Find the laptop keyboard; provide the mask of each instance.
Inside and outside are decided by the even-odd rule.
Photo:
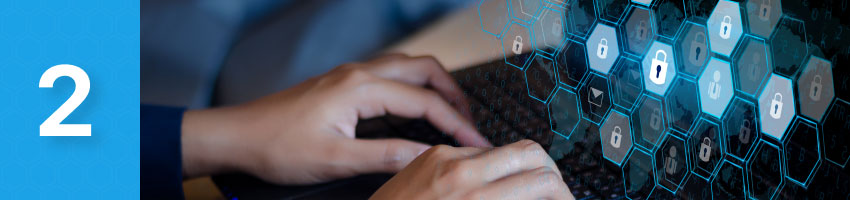
[[[553,132],[550,128],[546,104],[529,97],[522,71],[498,61],[457,71],[452,74],[458,82],[468,98],[470,105],[468,112],[472,113],[474,126],[495,146],[501,146],[525,139],[531,139],[541,144],[555,161],[563,175],[565,181],[577,199],[622,198],[624,187],[619,169],[609,162],[604,162],[598,134],[573,134],[569,141]],[[399,137],[433,144],[448,144],[458,146],[458,143],[449,136],[442,134],[425,120],[417,119],[413,120],[394,117],[384,117],[362,122],[358,127],[358,136],[369,138]],[[385,122],[396,133],[388,133],[377,128],[370,128],[368,124],[380,124]],[[373,125],[379,127],[384,125]]]

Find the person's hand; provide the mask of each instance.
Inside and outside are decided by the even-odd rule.
[[[409,57],[402,55],[391,55],[367,62],[342,65],[326,74],[311,79],[292,88],[245,104],[214,109],[187,111],[184,116],[181,139],[184,175],[190,177],[229,171],[243,171],[270,182],[281,184],[310,184],[367,173],[385,172],[396,173],[431,146],[399,139],[385,139],[369,140],[355,139],[355,127],[359,119],[382,116],[388,113],[403,117],[427,119],[436,127],[457,139],[462,145],[483,147],[490,145],[473,127],[465,116],[460,114],[449,102],[460,108],[468,106],[458,85],[433,57]]]
[[[523,140],[505,146],[493,149],[470,147],[453,147],[442,145],[434,146],[417,158],[380,188],[370,199],[526,199],[574,199],[569,189],[563,180],[560,173],[552,160],[540,145],[530,140]]]

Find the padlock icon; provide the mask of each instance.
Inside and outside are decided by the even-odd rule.
[[[822,77],[818,74],[813,77],[813,81],[809,84],[811,85],[810,90],[809,97],[814,101],[820,101],[820,99],[822,91]]]
[[[620,146],[622,138],[621,130],[620,126],[615,126],[611,134],[610,144],[615,148],[620,148]]]
[[[770,4],[772,2],[769,0],[762,0],[759,11],[759,19],[762,21],[768,21],[770,17],[771,12],[771,8],[772,8]]]
[[[706,136],[703,140],[703,141],[700,146],[700,151],[699,158],[704,162],[708,162],[710,158],[711,154],[711,140],[707,137]]]
[[[650,76],[650,80],[657,85],[661,85],[665,83],[666,79],[667,70],[668,64],[666,60],[668,54],[663,50],[657,50],[654,59],[652,60],[649,73],[646,73]],[[663,55],[663,59],[659,59],[659,55]]]
[[[738,137],[739,141],[743,144],[748,144],[751,134],[751,127],[750,129],[751,122],[748,120],[750,119],[744,119],[741,126],[739,130]]]
[[[677,155],[676,154],[676,148],[675,146],[671,146],[669,150],[669,154],[667,158],[665,160],[665,170],[667,174],[674,175],[677,171],[677,162],[675,159]]]
[[[640,20],[637,27],[637,39],[644,40],[645,40],[648,34],[647,33],[647,24],[645,20]]]
[[[599,42],[597,46],[598,46],[597,51],[597,57],[601,59],[606,59],[609,50],[608,47],[608,41],[606,38],[602,38]]]
[[[555,20],[552,26],[552,30],[551,31],[553,36],[555,36],[555,38],[560,38],[562,35],[563,31],[562,20],[559,18]]]
[[[694,39],[691,43],[691,54],[688,59],[691,63],[692,64],[696,66],[700,66],[702,65],[707,54],[707,52],[706,54],[707,48],[705,34],[702,32],[697,32],[695,36],[694,35]]]
[[[654,108],[650,118],[650,126],[653,130],[658,131],[660,130],[662,121],[661,118],[661,114],[660,109],[656,109],[658,108],[655,109]]]
[[[775,93],[774,97],[770,106],[770,116],[775,119],[779,119],[781,117],[783,104],[782,99],[783,98],[781,93]]]
[[[523,42],[523,38],[521,36],[517,35],[515,38],[514,43],[513,41],[513,46],[512,50],[514,54],[518,55],[522,53]]]
[[[722,20],[719,32],[719,36],[723,39],[729,39],[731,35],[732,28],[731,23],[732,23],[732,19],[731,17],[727,15],[728,16],[724,16],[723,20]]]

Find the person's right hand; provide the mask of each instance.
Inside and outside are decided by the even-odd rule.
[[[493,149],[473,147],[452,147],[444,145],[434,146],[418,157],[381,187],[370,199],[575,199],[563,180],[555,164],[539,144],[529,140],[523,140],[505,146]]]

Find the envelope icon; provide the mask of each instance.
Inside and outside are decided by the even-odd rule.
[[[602,101],[604,97],[604,92],[601,90],[597,89],[593,87],[590,87],[588,91],[588,102],[592,105],[596,106],[597,107],[602,107]]]

